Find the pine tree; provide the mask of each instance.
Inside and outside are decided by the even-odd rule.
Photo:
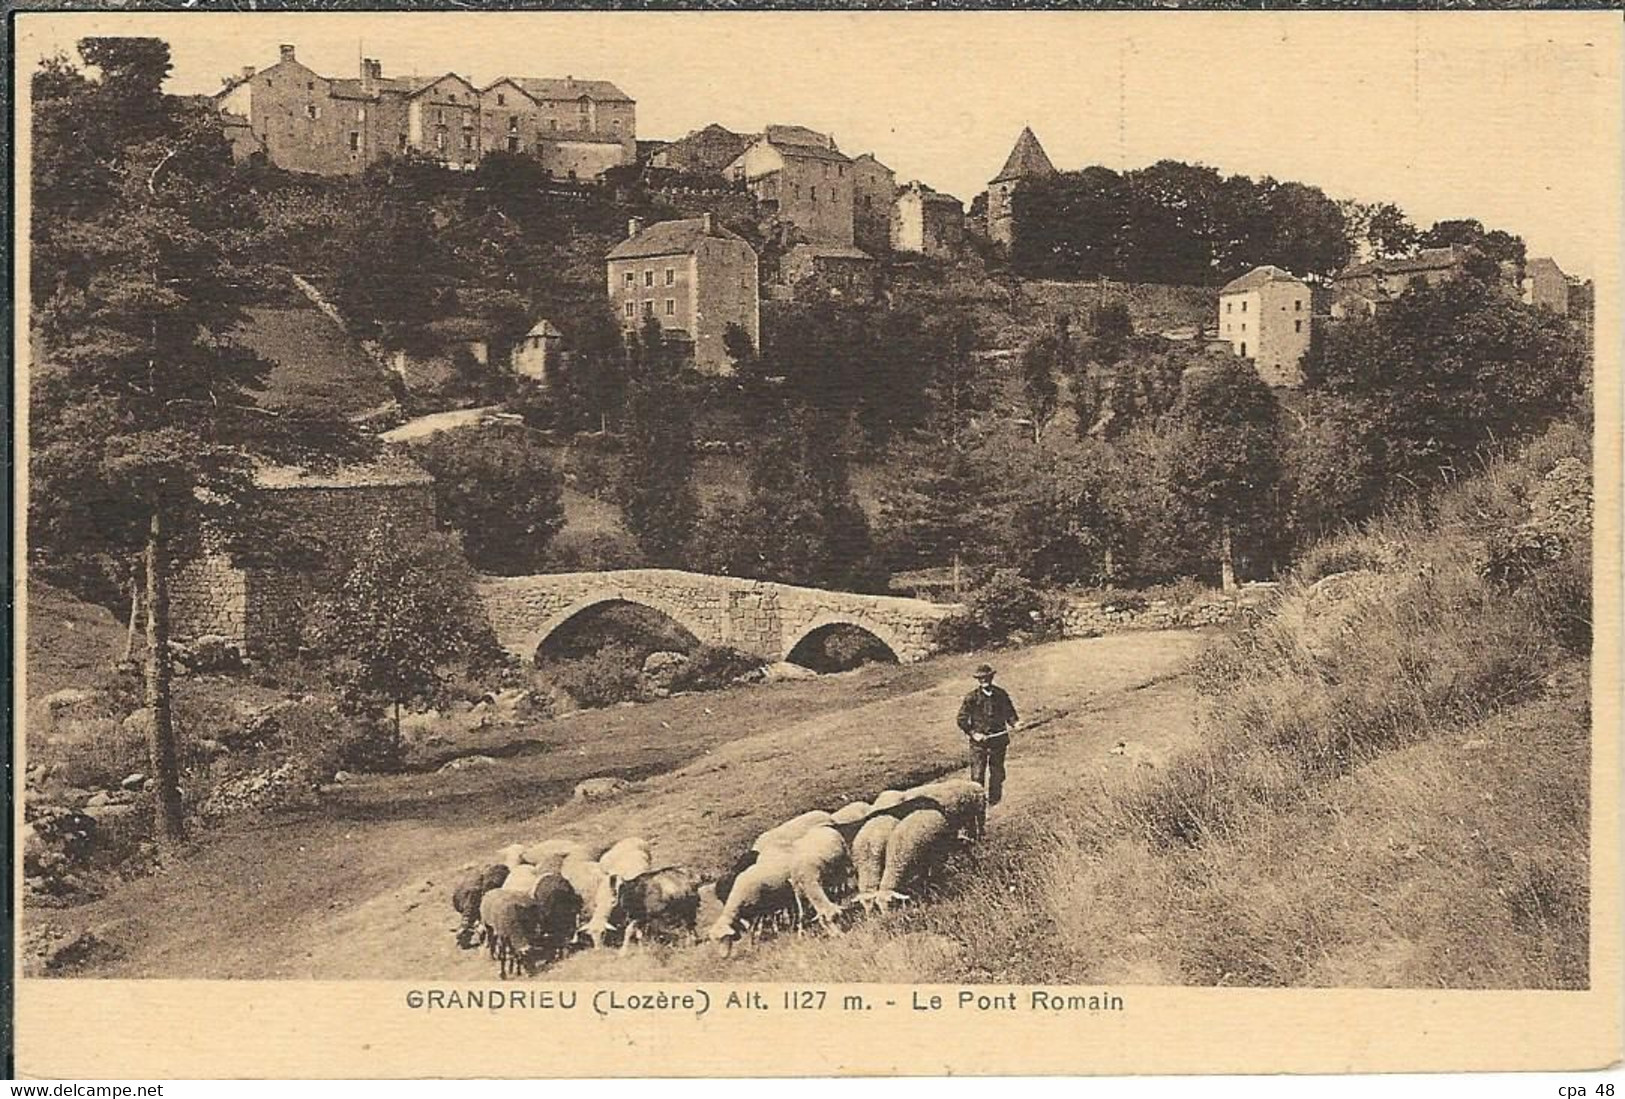
[[[663,566],[679,565],[698,515],[698,498],[693,484],[694,452],[693,406],[674,350],[665,342],[659,322],[651,317],[641,333],[629,341],[629,382],[623,434],[625,446],[618,493],[627,526],[651,563]]]
[[[77,555],[141,556],[146,622],[145,691],[159,839],[178,842],[185,832],[170,696],[169,577],[173,558],[209,520],[239,531],[252,494],[252,466],[257,455],[284,460],[355,441],[341,425],[265,410],[257,403],[269,366],[230,341],[252,277],[234,263],[229,246],[252,218],[240,199],[229,150],[216,119],[203,108],[161,92],[170,67],[168,46],[157,39],[89,38],[79,44],[80,57],[100,75],[92,80],[64,58],[53,59],[35,77],[32,319],[39,353],[31,374],[30,563]]]

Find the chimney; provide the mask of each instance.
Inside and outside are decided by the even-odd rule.
[[[375,89],[376,82],[381,78],[381,64],[377,60],[364,58],[361,63],[360,80],[360,86],[363,94],[371,94]]]
[[[295,46],[290,44],[283,44],[279,47],[281,61],[295,61]]]
[[[241,76],[243,80],[247,80],[253,77],[256,71],[255,66],[243,66]]]
[[[702,230],[705,235],[713,235],[715,231],[714,213],[707,212],[702,215]]]
[[[643,230],[643,219],[639,217],[629,218],[627,232],[628,239],[635,237]]]

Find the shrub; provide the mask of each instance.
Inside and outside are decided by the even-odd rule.
[[[519,426],[435,434],[412,448],[413,456],[433,474],[437,516],[442,527],[459,532],[470,561],[481,571],[505,575],[531,574],[542,568],[548,542],[565,523],[561,499],[563,478],[554,465],[551,451],[531,431]]]
[[[567,694],[579,707],[592,708],[641,699],[644,693],[641,669],[644,655],[638,648],[621,642],[611,642],[591,653],[554,662],[544,669],[548,679]]]
[[[603,571],[638,567],[644,562],[635,540],[629,534],[619,530],[598,530],[585,533],[567,530],[553,540],[548,557],[549,571]]]
[[[361,717],[339,734],[334,751],[335,769],[351,770],[366,773],[389,773],[401,770],[406,760],[406,743],[392,722],[376,716],[368,715]]]
[[[1315,544],[1305,553],[1296,566],[1295,574],[1303,584],[1311,584],[1327,576],[1350,571],[1389,572],[1396,568],[1400,561],[1401,549],[1397,544],[1377,536],[1358,533],[1351,533]]]
[[[702,645],[677,672],[672,683],[672,689],[678,691],[702,691],[719,689],[729,686],[738,679],[762,668],[764,662],[756,656],[727,646]]]

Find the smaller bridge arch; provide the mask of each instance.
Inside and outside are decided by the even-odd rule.
[[[905,658],[906,646],[893,630],[887,626],[861,615],[835,612],[825,612],[817,615],[803,627],[787,632],[783,650],[783,658],[787,661],[800,644],[816,632],[835,626],[850,626],[866,632],[883,643],[900,664]]]
[[[653,610],[669,619],[703,643],[715,644],[714,631],[692,618],[687,609],[658,596],[643,592],[632,593],[619,591],[603,590],[581,598],[546,619],[540,626],[526,634],[519,642],[519,651],[527,662],[533,659],[540,646],[559,629],[578,616],[597,607],[615,604],[625,604]]]

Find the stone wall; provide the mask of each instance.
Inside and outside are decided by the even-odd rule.
[[[621,601],[649,607],[665,614],[705,644],[735,647],[773,661],[784,659],[809,632],[840,623],[864,629],[882,640],[902,662],[918,661],[931,653],[934,623],[958,608],[920,600],[829,591],[658,568],[487,579],[480,589],[500,642],[522,660],[530,660],[542,641],[577,614],[601,603]]]
[[[1243,584],[1233,595],[1215,591],[1185,604],[1163,599],[1123,601],[1115,603],[1073,599],[1066,602],[1063,612],[1063,633],[1070,637],[1087,637],[1116,631],[1194,628],[1226,624],[1233,619],[1240,608],[1261,604],[1278,587],[1273,583]]]
[[[357,484],[319,483],[308,486],[271,489],[271,506],[288,529],[310,535],[322,559],[311,567],[261,563],[239,568],[223,553],[213,552],[177,564],[171,585],[172,631],[177,642],[211,634],[225,637],[252,653],[297,640],[314,580],[349,561],[354,547],[380,522],[390,522],[401,538],[418,538],[434,530],[434,502],[431,484]]]

